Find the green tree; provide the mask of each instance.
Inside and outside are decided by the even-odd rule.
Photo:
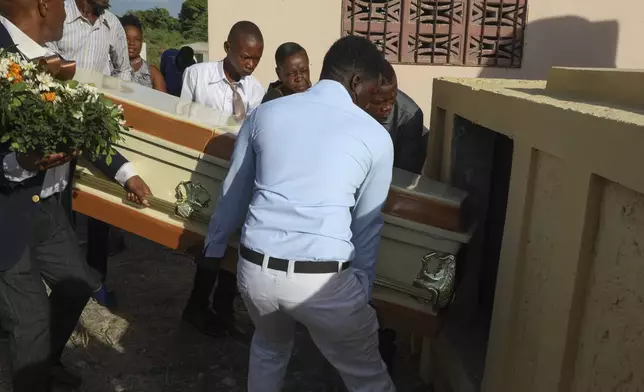
[[[181,33],[186,39],[196,41],[208,41],[208,17],[207,0],[187,0],[183,2],[179,17],[179,24]]]
[[[146,49],[148,62],[158,67],[160,63],[161,54],[166,50],[172,48],[179,48],[187,43],[186,39],[177,31],[168,31],[161,29],[144,29],[144,39],[148,48]]]
[[[161,29],[169,31],[178,31],[179,27],[179,21],[170,15],[169,11],[165,8],[156,7],[148,10],[130,11],[126,13],[136,15],[139,19],[145,29]]]

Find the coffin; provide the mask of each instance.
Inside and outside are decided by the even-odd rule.
[[[183,101],[166,94],[98,74],[80,71],[76,76],[77,80],[94,84],[111,99],[123,106],[127,122],[133,129],[116,148],[131,161],[153,192],[150,208],[140,208],[125,201],[125,191],[114,182],[106,178],[85,162],[80,163],[74,183],[74,209],[78,211],[171,248],[183,250],[202,243],[210,217],[214,210],[222,183],[226,175],[238,127],[220,112],[203,106]],[[376,269],[378,287],[374,289],[374,297],[386,297],[388,302],[429,313],[434,312],[438,298],[435,290],[428,289],[427,282],[432,279],[431,273],[439,263],[453,262],[462,246],[470,240],[470,225],[464,214],[463,206],[467,196],[464,192],[440,183],[395,168],[391,189],[384,210],[385,225],[382,231],[382,242]],[[209,203],[193,210],[190,215],[178,210],[177,188],[185,189],[178,185],[186,182],[206,188],[209,198]],[[224,266],[234,271],[236,259],[233,251]],[[232,248],[238,245],[238,237],[231,242]]]

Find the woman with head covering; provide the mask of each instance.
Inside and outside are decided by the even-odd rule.
[[[309,58],[304,48],[298,44],[293,42],[288,42],[279,46],[275,54],[277,81],[271,84],[266,94],[263,99],[262,103],[281,97],[304,91],[311,87]]]
[[[140,56],[143,42],[143,34],[141,22],[135,15],[129,14],[124,16],[120,19],[126,34],[128,45],[128,52],[132,69],[132,82],[167,93],[165,81],[161,73],[157,67],[149,64]]]

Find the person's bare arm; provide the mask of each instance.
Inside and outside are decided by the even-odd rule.
[[[157,67],[153,65],[149,65],[150,73],[152,81],[153,87],[153,89],[166,93],[167,93],[167,89],[164,77],[160,71]]]

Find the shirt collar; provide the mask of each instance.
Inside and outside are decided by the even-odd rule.
[[[8,20],[0,15],[0,23],[4,26],[19,50],[29,60],[47,56],[51,52],[34,41],[12,23]]]
[[[340,83],[336,81],[328,79],[322,79],[317,82],[309,91],[314,92],[319,92],[333,94],[337,96],[337,98],[346,101],[345,103],[353,103],[351,96],[345,87]]]
[[[223,64],[225,62],[221,60],[213,64],[215,65],[213,74],[211,80],[208,84],[215,84],[220,82],[229,83],[225,75]],[[243,88],[242,82],[244,81],[245,77],[243,77],[236,83],[237,87]]]
[[[73,23],[79,19],[83,20],[88,22],[87,18],[83,16],[78,7],[75,0],[66,0],[66,4],[69,4],[66,8],[67,15],[66,19],[66,23],[69,24]],[[98,17],[97,22],[104,24],[109,30],[111,28],[104,12],[104,14]]]

